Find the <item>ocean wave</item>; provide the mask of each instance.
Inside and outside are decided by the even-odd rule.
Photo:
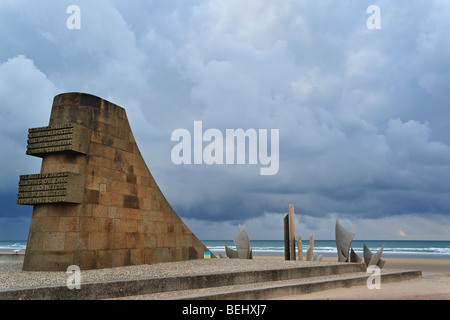
[[[9,250],[13,250],[22,249],[22,250],[26,249],[26,245],[25,245],[21,243],[14,243],[8,244],[4,243],[0,243],[0,250],[5,250],[5,251]]]
[[[383,253],[388,254],[396,254],[405,255],[409,254],[420,255],[427,255],[431,254],[436,255],[450,255],[450,248],[427,247],[425,248],[414,248],[400,247],[386,248],[383,249]],[[267,252],[268,253],[284,253],[284,247],[276,246],[252,246],[252,251],[256,253],[258,252],[261,253]],[[337,249],[334,247],[324,246],[326,247],[314,247],[314,252],[321,254],[328,254],[337,253]],[[207,247],[212,251],[217,251],[221,252],[225,251],[225,245],[221,246],[217,245]],[[363,248],[352,248],[356,253],[361,256],[363,255]],[[369,250],[373,253],[379,251],[382,247],[370,247]],[[303,246],[302,251],[306,252],[309,246]],[[228,247],[235,250],[237,247],[230,245]]]

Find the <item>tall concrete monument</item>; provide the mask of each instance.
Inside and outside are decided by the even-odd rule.
[[[51,271],[66,270],[69,265],[76,265],[82,269],[94,269],[130,265],[148,264],[193,259],[202,259],[204,251],[209,251],[187,227],[166,200],[144,161],[134,138],[124,109],[99,97],[82,93],[64,93],[55,97],[48,126],[29,129],[27,155],[43,158],[40,173],[20,176],[17,204],[34,206],[23,266],[23,270],[36,271]]]

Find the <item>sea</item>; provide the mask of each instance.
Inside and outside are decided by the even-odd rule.
[[[384,245],[382,256],[394,258],[417,258],[450,259],[450,241],[426,241],[404,240],[352,240],[351,247],[362,259],[364,242],[373,253],[377,252]],[[252,251],[254,256],[284,256],[284,240],[251,240]],[[319,255],[326,257],[337,257],[336,240],[315,240],[313,251]],[[234,241],[230,240],[206,240],[202,241],[214,255],[225,255],[225,245],[232,249],[236,249]],[[309,240],[303,240],[301,245],[305,256],[309,246]]]
[[[365,242],[369,249],[375,254],[384,244],[383,257],[400,258],[422,258],[445,259],[450,259],[450,241],[427,241],[405,240],[353,240],[351,246],[360,257],[363,257],[363,246]],[[284,256],[284,240],[251,240],[252,251],[254,256]],[[337,257],[336,243],[335,240],[314,240],[314,252],[325,257]],[[225,255],[225,246],[236,250],[233,240],[202,240],[203,244],[215,255]],[[27,241],[0,241],[0,251],[26,250]],[[302,243],[304,255],[309,246],[309,241],[305,239]]]

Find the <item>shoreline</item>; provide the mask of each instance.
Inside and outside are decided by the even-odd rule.
[[[437,273],[450,274],[450,259],[440,259],[418,258],[396,258],[382,257],[382,259],[386,261],[384,268],[387,269],[409,269],[420,270],[424,273],[430,273],[428,272]],[[271,259],[284,260],[284,257],[278,256],[267,256],[259,255],[254,257],[254,259]],[[337,262],[337,257],[323,257],[321,261],[330,262]]]

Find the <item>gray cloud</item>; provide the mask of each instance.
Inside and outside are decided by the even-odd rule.
[[[135,1],[131,4],[103,0],[94,2],[78,1],[82,15],[81,30],[68,30],[65,26],[69,1],[47,1],[34,4],[23,1],[7,1],[0,3],[0,39],[5,49],[0,54],[1,141],[5,152],[0,155],[2,166],[0,192],[13,194],[19,174],[39,170],[39,162],[24,155],[27,128],[47,124],[53,95],[63,91],[83,91],[101,96],[125,107],[141,151],[163,192],[181,216],[199,227],[205,221],[229,228],[246,220],[267,230],[268,225],[255,223],[256,219],[270,221],[286,210],[289,203],[295,203],[297,213],[327,224],[331,217],[349,215],[365,221],[413,214],[420,218],[431,217],[436,221],[450,212],[449,189],[450,134],[448,128],[449,61],[450,49],[448,42],[450,5],[441,1],[380,1],[382,30],[366,29],[367,9],[371,1],[348,1],[337,4],[321,1],[216,1],[175,2],[168,3]],[[170,152],[175,143],[169,140],[173,130],[184,127],[192,132],[195,119],[203,121],[204,129],[280,129],[280,169],[276,176],[259,176],[259,166],[241,165],[209,166],[205,165],[177,166],[170,161]]]

